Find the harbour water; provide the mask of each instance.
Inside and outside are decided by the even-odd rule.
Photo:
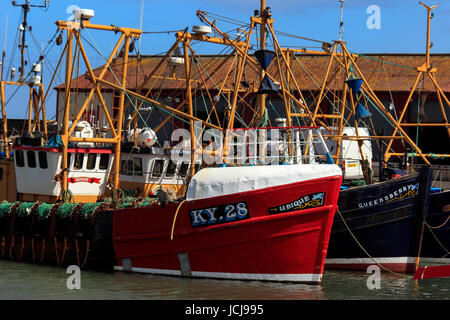
[[[184,278],[115,272],[105,273],[82,270],[80,274],[80,289],[75,288],[69,289],[68,284],[71,273],[66,273],[66,268],[6,261],[0,261],[0,300],[7,300],[349,300],[450,300],[450,278],[444,278],[420,280],[414,280],[412,275],[403,276],[382,272],[378,288],[373,288],[369,273],[361,272],[325,271],[322,283],[318,285],[275,283],[252,281],[238,281]]]

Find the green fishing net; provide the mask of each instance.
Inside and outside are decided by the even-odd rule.
[[[50,214],[51,209],[53,208],[54,204],[52,204],[42,203],[38,208],[36,212],[36,217],[40,220],[44,220],[48,218]]]

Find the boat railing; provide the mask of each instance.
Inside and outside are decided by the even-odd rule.
[[[320,131],[320,127],[266,127],[262,128],[242,128],[227,130],[225,137],[223,160],[224,164],[237,165],[269,165],[292,164],[300,164],[331,163],[332,159]]]

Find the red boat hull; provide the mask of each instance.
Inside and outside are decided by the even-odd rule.
[[[317,283],[321,281],[333,218],[337,207],[337,200],[341,183],[341,176],[334,176],[217,197],[169,204],[163,208],[159,205],[149,207],[118,210],[114,214],[113,241],[117,259],[117,270],[184,276],[233,279],[288,281],[308,283]],[[234,221],[225,222],[227,216],[215,216],[208,221],[197,212],[217,212],[233,204],[239,208],[243,202],[243,211],[235,217]],[[312,196],[319,194],[325,195],[319,202],[314,202]],[[178,211],[172,241],[171,232],[177,209]],[[298,205],[293,209],[289,208],[293,204]],[[212,221],[217,224],[208,225]]]
[[[446,277],[450,277],[450,265],[443,265],[441,266],[427,266],[419,268],[417,270],[414,276],[415,281],[416,280],[426,279],[437,278]]]

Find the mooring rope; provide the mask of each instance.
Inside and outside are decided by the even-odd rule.
[[[67,250],[69,249],[67,241],[67,237],[65,237],[64,240],[64,244],[63,244],[64,246],[62,255],[61,259],[58,264],[58,265],[62,265],[65,259],[65,255]]]
[[[32,262],[35,262],[35,240],[34,242],[35,238],[33,236],[31,239],[32,258]]]
[[[187,200],[183,200],[179,205],[177,208],[174,218],[172,226],[171,235],[171,240],[173,240],[173,236],[175,225],[175,224],[179,210],[181,207],[186,201]]]
[[[90,241],[88,238],[86,245],[86,252],[84,260],[82,265],[80,265],[80,268],[83,268],[85,265],[87,261],[89,252],[90,252]]]
[[[22,245],[20,251],[19,258],[18,256],[17,261],[20,261],[22,259],[25,246],[25,236],[22,236]]]
[[[447,223],[450,219],[450,213],[449,215],[445,221],[445,222],[438,226],[433,226],[429,225],[426,221],[427,226],[432,229],[438,229],[442,227],[447,224]]]
[[[425,221],[425,224],[428,228],[431,234],[436,241],[446,253],[441,259],[442,259],[449,255],[450,253],[450,251],[442,244],[434,233],[431,226]]]
[[[40,261],[42,263],[44,259],[44,253],[46,248],[45,243],[46,245],[46,240],[44,237],[42,240],[42,247]]]
[[[349,232],[352,237],[358,245],[371,260],[378,266],[384,270],[392,274],[404,277],[406,277],[406,275],[398,273],[395,272],[387,268],[376,261],[367,251],[358,240],[351,230],[348,226],[340,211],[341,210],[337,210],[338,213],[346,228]]]
[[[57,237],[55,235],[54,239],[55,253],[57,261],[57,264],[59,267],[60,263],[60,259],[58,251]]]
[[[9,251],[9,255],[11,260],[14,261],[14,260],[13,256],[12,251],[15,245],[15,237],[13,234],[11,238],[11,243]]]
[[[3,257],[5,253],[6,249],[5,251],[6,245],[6,240],[5,236],[2,236],[1,251],[0,257]]]
[[[90,240],[88,239],[86,243],[86,251],[83,263],[81,265],[80,261],[80,257],[79,255],[80,251],[78,239],[75,239],[76,254],[78,266],[81,268],[83,268],[85,265],[87,261],[88,255],[90,251]]]

